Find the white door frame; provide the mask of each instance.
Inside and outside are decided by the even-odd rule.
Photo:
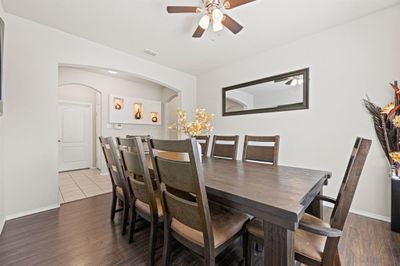
[[[95,136],[93,134],[93,122],[94,124],[93,117],[93,107],[91,103],[83,102],[70,101],[62,100],[58,100],[58,106],[61,104],[66,104],[82,106],[89,107],[89,114],[90,118],[89,133],[90,138],[89,139],[89,146],[88,144],[89,150],[89,154],[90,168],[96,167],[94,166],[93,165],[93,140]],[[58,121],[58,126],[60,122],[61,121]],[[58,157],[58,161],[59,163],[59,159]]]
[[[96,90],[96,94],[95,119],[95,136],[93,145],[95,145],[95,153],[96,157],[94,161],[94,165],[93,167],[98,169],[100,172],[102,168],[102,164],[103,154],[101,146],[99,142],[99,138],[102,134],[101,135],[102,129],[102,93]]]

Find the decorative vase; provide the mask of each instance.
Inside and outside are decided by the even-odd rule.
[[[139,119],[138,120],[142,118],[142,115],[139,108],[135,115],[135,119]]]
[[[395,167],[393,170],[392,168],[391,183],[391,229],[392,231],[400,233],[400,179],[397,173],[397,169]]]

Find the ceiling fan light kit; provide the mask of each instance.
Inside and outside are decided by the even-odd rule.
[[[203,0],[204,8],[193,6],[167,6],[167,13],[204,13],[200,20],[197,28],[192,36],[194,38],[200,38],[203,34],[208,28],[211,22],[214,33],[220,31],[225,27],[235,34],[236,34],[244,28],[239,23],[229,16],[222,11],[227,10],[255,1],[256,0]]]
[[[205,15],[200,19],[199,24],[199,25],[202,29],[206,30],[208,28],[210,21],[210,17],[207,15]]]

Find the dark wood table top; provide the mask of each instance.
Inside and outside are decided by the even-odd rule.
[[[252,214],[260,218],[266,218],[263,214],[267,212],[295,222],[299,221],[305,210],[320,191],[322,187],[331,174],[331,172],[306,169],[284,166],[275,166],[258,164],[239,161],[232,161],[221,159],[204,158],[203,162],[204,176],[207,188],[207,192],[213,194],[224,194],[224,197],[238,203],[243,204],[260,211]]]
[[[219,201],[234,208],[239,209],[257,217],[273,223],[278,223],[282,226],[290,230],[295,230],[299,221],[307,208],[315,197],[321,190],[323,186],[332,173],[325,171],[314,170],[283,166],[277,166],[205,157],[204,157],[202,162],[206,187],[209,198]],[[162,157],[169,157],[174,160],[176,156],[163,153]],[[149,159],[149,169],[153,168]]]

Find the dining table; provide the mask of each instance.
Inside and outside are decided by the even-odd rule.
[[[218,158],[202,157],[202,163],[207,195],[208,199],[253,216],[263,220],[264,238],[264,265],[285,266],[295,264],[294,252],[294,233],[298,228],[299,222],[306,211],[318,217],[322,217],[322,205],[316,198],[317,194],[322,194],[323,187],[331,176],[331,172],[279,165],[271,165]],[[162,157],[177,158],[174,154],[164,153]],[[152,170],[152,162],[148,156],[148,168]]]

